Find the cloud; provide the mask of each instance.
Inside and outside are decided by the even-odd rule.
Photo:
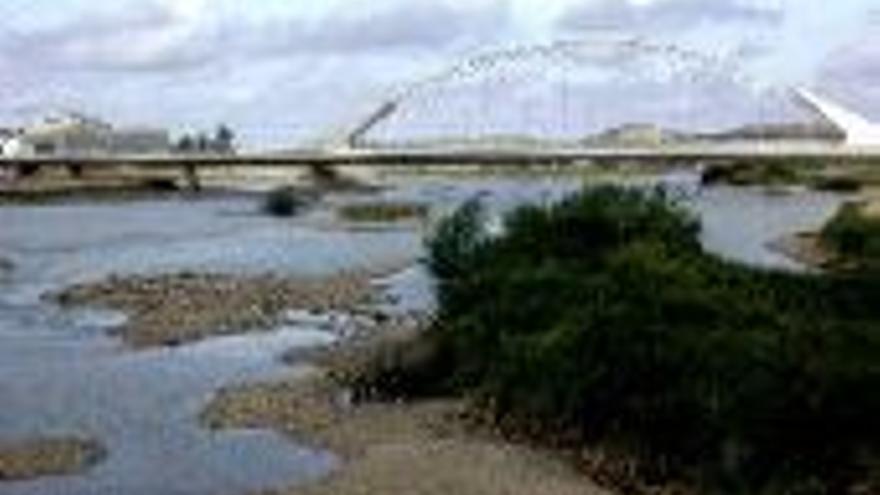
[[[830,49],[861,35],[855,27],[864,24],[871,0],[836,2],[815,0],[373,0],[364,3],[347,0],[120,0],[105,3],[84,0],[1,0],[0,5],[0,116],[17,122],[13,108],[62,105],[125,122],[141,122],[178,128],[211,126],[222,119],[237,127],[241,135],[275,143],[358,117],[399,85],[440,69],[475,52],[580,37],[581,31],[599,27],[691,48],[742,63],[743,69],[771,80],[799,82],[813,78],[818,63]],[[866,87],[875,87],[880,77],[880,36],[846,47],[824,62],[822,71],[842,89],[868,95],[863,101],[878,101]],[[584,87],[583,92],[602,95],[602,105],[626,107],[637,88],[611,84],[607,89]],[[518,101],[519,95],[503,96],[497,105]],[[639,105],[638,111],[653,119],[653,110]],[[656,115],[662,115],[664,98],[658,97]],[[726,107],[712,112],[727,116],[733,112]]]
[[[816,82],[820,89],[829,92],[836,98],[855,109],[864,112],[875,119],[880,120],[880,88],[877,83],[880,79],[880,31],[874,30],[853,42],[845,44],[831,51],[819,67]]]
[[[600,29],[624,29],[638,31],[663,32],[694,28],[704,24],[748,23],[772,26],[779,25],[784,18],[784,13],[781,9],[762,7],[745,3],[741,0],[658,0],[654,1],[598,0],[570,7],[561,17],[559,23],[561,28],[569,30]]]
[[[224,60],[237,59],[247,62],[268,57],[279,57],[371,54],[418,50],[438,51],[460,42],[487,41],[500,38],[509,24],[510,17],[506,2],[498,0],[467,7],[440,0],[421,1],[416,4],[403,0],[384,1],[371,8],[352,8],[350,3],[334,5],[316,18],[297,17],[295,9],[285,15],[261,18],[234,15],[241,5],[233,2],[194,0],[147,0],[138,2],[126,1],[119,8],[85,9],[66,22],[29,32],[0,36],[0,58],[8,60],[27,60],[28,65],[51,69],[97,71],[173,71],[193,69]]]
[[[22,33],[11,34],[2,40],[6,59],[28,65],[30,69],[89,70],[162,70],[198,65],[206,56],[210,47],[199,39],[199,26],[190,10],[182,7],[196,4],[192,1],[174,2],[157,0],[137,3],[123,2],[111,8],[82,10],[76,16],[58,24]]]
[[[876,85],[880,78],[880,33],[863,37],[855,42],[846,44],[832,51],[820,67],[820,78],[827,80],[846,80],[861,85]]]
[[[416,4],[409,1],[400,1],[380,9],[348,9],[342,12],[334,12],[320,22],[312,25],[299,26],[292,39],[295,48],[339,52],[365,51],[400,48],[410,48],[441,49],[452,43],[468,38],[504,35],[509,19],[506,4],[501,2],[493,2],[478,8],[464,9],[445,2],[423,1]]]

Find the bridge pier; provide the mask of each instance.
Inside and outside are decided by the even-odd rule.
[[[20,164],[15,166],[13,174],[16,179],[23,179],[31,177],[35,175],[39,172],[40,168],[40,164],[27,163],[29,164]]]
[[[67,167],[69,175],[74,179],[81,179],[84,174],[84,167],[80,164],[72,164]]]
[[[314,165],[309,168],[316,184],[330,184],[338,182],[340,179],[340,173],[335,167],[324,165]]]
[[[197,166],[193,164],[187,164],[184,168],[184,178],[186,187],[189,191],[194,192],[200,192],[202,189],[202,187],[198,174]]]

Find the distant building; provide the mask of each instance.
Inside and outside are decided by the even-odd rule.
[[[26,128],[6,141],[3,146],[3,154],[7,156],[28,157],[84,157],[99,156],[164,154],[169,152],[171,148],[169,133],[164,130],[141,128],[116,128],[104,122],[77,115],[68,115],[58,118],[49,118],[36,125]]]

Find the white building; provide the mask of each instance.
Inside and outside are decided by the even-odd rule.
[[[171,148],[169,133],[164,130],[141,128],[126,128],[117,129],[107,123],[77,115],[67,115],[59,118],[49,118],[38,124],[25,129],[20,133],[10,138],[3,145],[3,154],[7,156],[20,157],[85,157],[94,156],[164,154],[169,152]]]

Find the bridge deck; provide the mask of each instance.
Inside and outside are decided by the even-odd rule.
[[[448,149],[436,150],[414,149],[351,150],[295,152],[280,154],[254,154],[219,156],[177,155],[146,156],[56,157],[30,157],[26,158],[0,157],[0,167],[11,167],[27,165],[68,167],[72,166],[95,167],[138,166],[162,168],[167,167],[300,167],[356,165],[362,166],[407,165],[546,165],[591,161],[604,162],[622,161],[663,162],[696,162],[752,159],[775,160],[805,159],[843,162],[880,162],[880,147],[814,146],[765,146],[761,145],[733,146],[678,146],[645,148],[515,149]]]

